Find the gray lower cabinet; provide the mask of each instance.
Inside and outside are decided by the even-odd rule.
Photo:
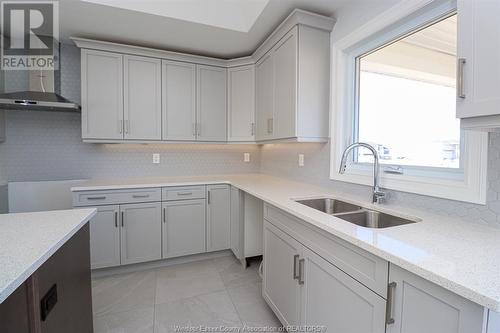
[[[206,199],[195,199],[193,200],[170,201],[162,203],[163,213],[162,244],[162,257],[167,258],[205,252],[206,250],[206,223],[205,219]]]
[[[264,298],[280,320],[284,326],[295,325],[299,325],[300,319],[300,286],[296,280],[299,261],[302,249],[302,244],[267,221],[264,221],[264,255],[263,284],[262,293]]]
[[[470,333],[482,333],[484,308],[468,300],[442,288],[397,266],[391,265],[389,273],[390,282],[389,303],[387,311],[387,333]]]
[[[90,241],[91,263],[91,268],[94,269],[120,265],[120,235],[119,212],[119,205],[110,205],[108,206],[101,206],[97,207],[97,213],[90,221]]]
[[[317,325],[324,326],[327,332],[379,333],[385,333],[385,317],[386,300],[381,297],[309,249],[304,246],[303,255],[303,260],[300,267],[302,276],[301,319],[301,325]]]
[[[207,192],[207,251],[215,251],[229,249],[230,247],[230,189],[229,185],[210,185],[206,186]]]
[[[154,202],[152,203],[146,203],[128,204],[120,205],[121,223],[121,264],[129,264],[161,259],[162,255],[161,246],[162,239],[161,211],[161,202]]]

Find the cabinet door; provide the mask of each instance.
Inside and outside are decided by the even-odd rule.
[[[227,141],[226,98],[226,69],[218,67],[197,65],[197,117],[198,121],[197,128],[197,140],[204,141]]]
[[[385,333],[385,311],[386,301],[375,293],[342,271],[305,247],[303,267],[304,283],[302,290],[301,304],[302,308],[301,315],[301,325],[314,325],[325,326],[327,332],[379,333]]]
[[[492,0],[458,0],[458,59],[463,59],[465,63],[459,63],[459,72],[462,65],[463,69],[463,84],[462,92],[458,91],[457,104],[457,117],[462,118],[481,116],[496,115],[500,114],[500,95],[497,90],[500,85],[500,43],[499,39],[500,33],[500,21],[497,16],[500,11],[500,2]],[[457,90],[461,90],[459,84]]]
[[[297,49],[298,39],[297,28],[294,28],[280,40],[273,50],[274,56],[274,73],[275,77],[274,84],[274,101],[275,105],[274,114],[274,129],[273,138],[287,138],[296,136],[296,114],[297,92]]]
[[[207,185],[207,251],[214,251],[228,249],[230,248],[230,194],[229,185]]]
[[[264,253],[263,286],[262,292],[265,300],[273,310],[284,326],[293,325],[298,325],[300,316],[300,286],[296,278],[297,274],[299,257],[303,246],[294,239],[277,228],[267,221],[264,221]]]
[[[482,332],[483,308],[478,305],[394,265],[390,265],[389,280],[393,287],[388,299],[389,304],[387,312],[388,321],[387,328],[387,333],[461,333]]]
[[[196,138],[196,65],[187,63],[162,60],[162,139],[167,140],[194,141]]]
[[[91,268],[94,269],[120,265],[120,242],[119,209],[119,205],[112,205],[108,206],[101,206],[97,207],[97,213],[90,221],[90,246]]]
[[[243,259],[243,221],[244,223],[243,215],[243,195],[238,188],[231,186],[230,199],[230,217],[231,221],[230,230],[230,245],[231,249],[235,256],[239,259]]]
[[[272,138],[273,128],[274,106],[274,72],[273,65],[274,59],[271,51],[263,57],[256,65],[256,108],[255,112],[256,120],[256,141],[268,140]]]
[[[161,203],[140,203],[138,204],[130,204],[120,205],[121,223],[121,264],[128,264],[153,260],[161,259]]]
[[[81,53],[82,99],[82,138],[87,139],[123,139],[123,58],[121,54],[83,49]]]
[[[228,69],[228,141],[255,141],[255,66],[249,66],[237,67]]]
[[[167,258],[205,252],[206,250],[206,206],[205,199],[198,199],[196,200],[188,200],[164,202],[163,207],[162,248],[163,258]]]
[[[161,60],[152,58],[125,55],[124,58],[124,114],[125,122],[124,127],[125,139],[138,140],[161,140]]]

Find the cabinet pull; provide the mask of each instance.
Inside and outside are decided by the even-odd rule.
[[[124,213],[122,210],[121,215],[121,226],[124,227]]]
[[[129,134],[130,130],[130,123],[128,119],[126,120],[125,121],[125,133],[128,134]]]
[[[466,95],[464,89],[464,67],[466,63],[466,59],[464,58],[459,58],[457,62],[457,85],[456,83],[457,91],[457,96],[462,99],[466,98]]]
[[[299,279],[299,275],[297,271],[298,266],[298,262],[299,256],[297,253],[293,258],[293,277],[294,281],[296,278],[297,280]]]
[[[210,192],[211,194],[210,190],[208,190],[207,195],[207,204],[210,204],[211,198]]]
[[[251,136],[254,136],[255,134],[255,124],[256,123],[252,122],[250,128],[251,126]]]
[[[192,133],[194,137],[196,136],[197,132],[197,128],[196,123],[193,123],[192,126]]]
[[[166,209],[164,206],[163,211],[163,223],[166,223]]]
[[[267,121],[267,132],[268,134],[272,134],[273,132],[273,118],[269,118]]]
[[[151,195],[148,194],[142,195],[135,195],[135,194],[131,196],[134,198],[147,198]]]
[[[299,262],[299,270],[298,283],[299,285],[303,285],[304,283],[304,271],[305,259],[300,259]]]
[[[390,282],[388,286],[387,294],[386,313],[386,324],[393,324],[395,321],[393,317],[393,305],[394,301],[395,291],[397,284],[396,282]]]
[[[87,200],[102,200],[106,199],[106,196],[99,196],[95,197],[87,197]]]
[[[118,122],[118,126],[119,132],[121,135],[123,132],[123,120],[119,120]]]
[[[115,211],[115,227],[118,228],[118,213],[119,212]]]
[[[197,136],[201,136],[201,123],[197,123],[197,127],[196,125],[197,131]]]
[[[192,192],[177,192],[178,197],[179,196],[183,196],[192,195]]]

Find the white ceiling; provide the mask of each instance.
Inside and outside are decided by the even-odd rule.
[[[206,0],[202,1],[194,0],[92,0],[81,0],[91,3],[105,5],[114,7],[124,9],[171,18],[208,25],[241,32],[248,32],[251,28],[270,0]]]
[[[257,18],[248,32],[235,31],[233,27],[228,29],[212,26],[227,24],[235,19],[228,19],[225,23],[217,22],[210,25],[190,22],[186,18],[182,20],[164,16],[77,0],[64,0],[59,2],[60,10],[60,34],[63,42],[68,42],[71,36],[96,39],[183,52],[193,53],[224,58],[232,58],[251,54],[257,47],[290,13],[294,8],[298,8],[329,16],[345,4],[352,0],[270,0]],[[196,4],[200,5],[209,0],[144,0],[140,2],[152,2],[161,1],[186,3],[186,6]],[[262,3],[263,0],[224,0],[241,4],[256,1]],[[129,0],[130,4],[140,0]],[[240,26],[249,25],[250,20]],[[128,2],[121,0],[122,5]]]

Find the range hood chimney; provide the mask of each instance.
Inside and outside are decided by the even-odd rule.
[[[28,74],[29,78],[29,86],[27,91],[19,91],[0,94],[0,109],[13,110],[53,111],[70,112],[80,112],[80,106],[68,100],[55,92],[56,88],[60,89],[60,70],[30,70]]]

